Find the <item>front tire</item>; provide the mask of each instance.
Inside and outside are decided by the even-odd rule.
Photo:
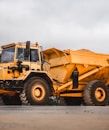
[[[95,106],[104,106],[108,104],[109,96],[107,87],[104,85],[104,83],[98,80],[94,80],[94,81],[89,82],[84,89],[83,95],[84,101],[86,105]]]
[[[25,84],[24,89],[21,95],[22,104],[27,105],[31,104],[32,105],[47,105],[49,101],[50,94],[50,90],[47,82],[42,78],[37,77],[33,77],[29,79]]]

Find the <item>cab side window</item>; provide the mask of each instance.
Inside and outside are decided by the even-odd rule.
[[[31,49],[30,52],[30,61],[35,62],[39,61],[38,50],[34,49]]]
[[[28,59],[26,56],[25,58],[25,53],[26,49],[22,48],[18,48],[17,51],[17,59],[22,61],[25,60],[25,61],[29,61],[29,56]]]
[[[22,60],[20,61],[24,60],[24,49],[20,48],[18,48],[17,52],[18,50],[17,55],[17,59]]]
[[[25,60],[23,61],[28,61],[35,62],[39,61],[39,59],[38,50],[34,49],[30,49],[30,56],[29,57],[25,57],[25,55],[26,49],[22,48],[18,48],[17,53],[17,59],[18,59],[22,61]]]

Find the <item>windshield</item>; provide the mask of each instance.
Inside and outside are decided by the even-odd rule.
[[[14,55],[15,49],[16,48],[13,47],[9,48],[3,49],[1,56],[1,62],[3,63],[10,62],[14,61]]]

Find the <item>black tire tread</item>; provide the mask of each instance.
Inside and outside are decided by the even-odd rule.
[[[49,97],[50,93],[50,90],[47,83],[43,78],[39,77],[33,77],[31,78],[25,83],[24,88],[21,94],[20,95],[21,100],[23,105],[47,105]],[[40,102],[39,104],[34,102],[31,98],[30,94],[27,87],[28,85],[29,84],[30,84],[36,80],[38,80],[44,84],[45,84],[48,94],[46,95],[48,96],[46,99],[45,97],[45,101],[41,104]],[[45,102],[45,103],[44,104],[44,102]]]
[[[83,98],[86,105],[93,106],[98,106],[100,105],[96,103],[92,100],[91,93],[93,85],[97,83],[98,82],[100,82],[102,86],[103,84],[104,88],[105,86],[101,81],[97,80],[92,80],[94,81],[90,81],[86,86],[84,89],[83,94]],[[102,105],[106,105],[109,103],[106,101],[107,102],[102,104]],[[109,99],[108,92],[107,93],[107,100]]]

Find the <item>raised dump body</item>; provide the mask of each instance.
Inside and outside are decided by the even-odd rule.
[[[109,85],[109,55],[104,54],[100,54],[92,52],[88,50],[83,50],[85,49],[73,51],[74,50],[66,50],[62,51],[54,48],[49,49],[44,51],[44,56],[46,60],[51,64],[50,68],[48,72],[50,73],[52,78],[58,83],[58,87],[54,87],[56,91],[60,93],[60,96],[64,97],[66,100],[66,97],[83,97],[85,101],[86,104],[90,105],[97,104],[93,101],[93,97],[95,97],[94,101],[95,100],[98,100],[98,105],[104,105],[104,99],[109,100],[108,98],[109,96],[107,87],[106,87],[104,91],[104,86],[107,86]],[[68,105],[70,101],[68,98],[66,101]],[[91,93],[94,93],[94,96],[92,96],[93,94]],[[93,91],[93,92],[90,91],[94,90]],[[105,91],[106,89],[106,93]],[[92,101],[91,99],[92,97]]]
[[[52,75],[53,79],[54,79],[62,83],[68,82],[75,68],[77,68],[78,69],[79,75],[80,76],[87,74],[87,76],[85,77],[85,81],[89,82],[90,80],[97,79],[104,81],[106,83],[108,83],[109,78],[108,73],[109,75],[109,55],[102,54],[98,54],[87,50],[76,50],[78,51],[67,50],[63,51],[53,48],[46,50],[44,52],[45,59],[49,62],[51,66],[49,72]],[[92,74],[88,72],[93,72]]]

